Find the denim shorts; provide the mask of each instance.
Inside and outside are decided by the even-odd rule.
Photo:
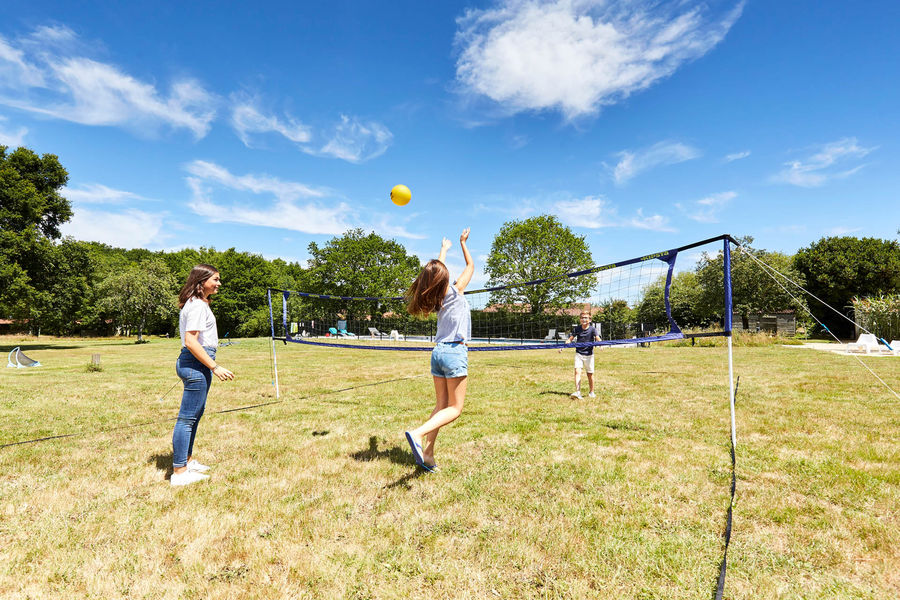
[[[444,378],[454,378],[467,376],[468,358],[468,350],[466,345],[462,343],[454,343],[440,342],[435,347],[432,353],[431,362],[431,375]]]

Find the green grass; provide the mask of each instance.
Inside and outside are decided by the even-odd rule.
[[[0,339],[0,351],[18,346],[45,366],[34,369],[0,369],[0,444],[75,432],[75,436],[0,449],[0,598],[710,598],[718,575],[730,475],[726,353],[722,346],[605,349],[596,355],[598,400],[571,400],[571,350],[470,354],[469,394],[462,417],[440,433],[437,451],[441,472],[425,476],[416,470],[402,432],[424,421],[434,402],[426,352],[375,352],[278,345],[282,399],[275,404],[268,340],[246,340],[220,350],[218,361],[238,374],[235,382],[214,383],[195,447],[196,458],[214,466],[211,481],[181,489],[170,488],[171,430],[182,390],[173,369],[179,340],[156,339],[138,346],[130,340]],[[737,406],[738,490],[726,588],[727,598],[890,598],[900,593],[900,402],[850,357],[802,349],[750,344],[735,349],[735,373],[741,377]],[[891,387],[900,388],[900,358],[863,358]],[[101,353],[101,371],[86,371],[92,353]],[[218,411],[270,403],[246,410]]]

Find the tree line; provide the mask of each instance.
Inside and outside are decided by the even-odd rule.
[[[87,334],[114,335],[176,334],[177,326],[176,292],[195,263],[208,263],[218,268],[225,283],[215,302],[219,331],[235,337],[267,335],[269,328],[266,288],[298,290],[339,296],[400,297],[418,272],[421,262],[398,242],[355,228],[322,244],[308,244],[310,258],[305,266],[234,249],[196,248],[170,252],[118,248],[61,237],[60,226],[73,216],[71,204],[61,193],[69,176],[54,154],[38,155],[29,149],[0,147],[0,316],[36,334],[69,335]],[[505,223],[494,238],[485,267],[490,287],[547,278],[542,284],[493,292],[491,302],[508,310],[547,314],[580,301],[593,287],[593,279],[555,277],[593,266],[587,238],[577,235],[550,214]],[[900,294],[900,244],[895,240],[827,236],[792,255],[753,248],[749,236],[738,241],[755,256],[840,311],[852,312],[853,299]],[[734,251],[732,266],[735,312],[744,319],[753,314],[809,309],[816,318],[844,337],[852,336],[852,325],[817,302],[811,302],[745,253]],[[673,317],[682,327],[702,327],[722,322],[724,302],[722,254],[704,254],[695,268],[675,275],[670,295]],[[617,298],[603,299],[599,319],[608,322],[642,322],[661,326],[664,281],[654,282],[643,290],[643,298],[631,305]],[[319,308],[354,319],[376,314],[403,315],[402,302],[362,299],[351,303],[318,304]],[[297,310],[304,301],[294,298],[290,310]]]

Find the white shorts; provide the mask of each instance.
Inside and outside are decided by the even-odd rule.
[[[594,354],[587,356],[575,352],[574,367],[577,370],[581,370],[583,367],[587,373],[594,373]]]

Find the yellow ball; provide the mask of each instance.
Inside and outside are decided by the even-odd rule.
[[[391,191],[390,196],[393,203],[399,206],[404,206],[411,200],[411,192],[407,186],[403,185],[395,185]]]

